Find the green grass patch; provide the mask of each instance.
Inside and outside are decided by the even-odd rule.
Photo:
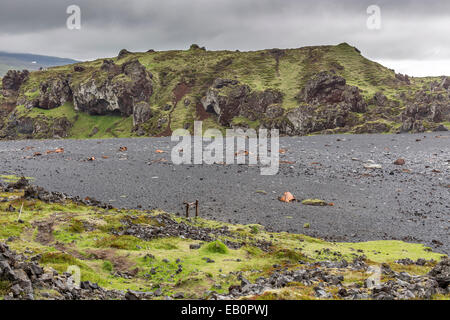
[[[313,206],[328,206],[328,203],[326,201],[318,199],[306,199],[302,201],[303,206],[304,205]]]
[[[125,236],[108,236],[102,239],[100,239],[95,242],[95,246],[99,248],[110,248],[126,250],[139,250],[139,247],[145,245],[145,242],[135,237],[131,236],[123,235]]]

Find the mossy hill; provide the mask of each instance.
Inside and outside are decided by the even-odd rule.
[[[416,78],[405,76],[367,59],[354,47],[344,43],[336,46],[320,46],[295,49],[273,49],[249,52],[229,51],[209,51],[194,45],[188,50],[132,53],[122,49],[118,57],[51,68],[27,74],[9,73],[3,78],[3,89],[0,95],[0,138],[7,139],[36,138],[97,138],[170,135],[175,129],[184,128],[192,131],[194,120],[204,120],[203,129],[232,127],[280,129],[282,134],[291,135],[330,133],[369,133],[421,131],[444,129],[450,123],[449,102],[449,78],[432,77]]]

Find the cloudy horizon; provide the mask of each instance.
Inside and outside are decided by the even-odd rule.
[[[237,50],[246,51],[273,48],[296,48],[313,45],[330,45],[345,42],[357,47],[367,57],[399,72],[415,76],[431,76],[450,75],[450,45],[448,38],[450,27],[450,1],[438,0],[424,2],[419,0],[377,1],[381,11],[380,30],[374,30],[367,27],[367,20],[371,16],[366,9],[376,1],[371,0],[344,0],[339,2],[328,0],[305,1],[285,0],[171,0],[157,1],[131,0],[127,1],[115,0],[103,1],[75,0],[42,0],[30,3],[25,0],[6,1],[0,0],[0,51],[30,53],[85,60],[115,56],[122,47],[132,51],[187,49],[193,42],[212,50]],[[81,12],[81,30],[69,30],[65,24],[69,16],[66,12],[68,5],[79,5]]]

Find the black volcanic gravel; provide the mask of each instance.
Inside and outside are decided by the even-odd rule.
[[[206,218],[245,224],[259,223],[274,231],[284,231],[307,234],[329,240],[354,242],[367,240],[394,239],[423,243],[437,251],[450,253],[449,229],[450,223],[450,133],[445,133],[395,135],[339,135],[281,138],[280,147],[288,151],[280,156],[284,162],[276,176],[261,176],[259,168],[246,165],[171,165],[170,154],[173,144],[169,138],[141,138],[137,139],[8,141],[0,142],[0,174],[13,174],[34,177],[34,183],[46,189],[83,197],[89,196],[117,207],[150,209],[159,208],[184,215],[183,201],[200,201],[200,215]],[[298,199],[315,198],[334,203],[334,206],[320,207],[305,206],[299,203],[281,203],[277,198],[288,190]],[[369,160],[381,165],[382,169],[367,169],[363,166]],[[44,151],[64,147],[65,153],[47,155]],[[399,158],[406,159],[406,164],[400,167],[392,163]],[[118,152],[120,146],[127,146],[128,152]],[[42,156],[33,157],[34,152],[41,152]],[[310,228],[304,229],[304,223],[310,223]],[[167,153],[155,153],[158,148]],[[95,156],[95,162],[86,160]]]

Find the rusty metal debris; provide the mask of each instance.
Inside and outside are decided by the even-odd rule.
[[[184,203],[185,207],[186,205],[186,218],[190,217],[189,216],[189,210],[191,207],[195,207],[195,217],[198,217],[199,215],[199,202],[197,199],[196,201],[191,203],[185,202]]]

